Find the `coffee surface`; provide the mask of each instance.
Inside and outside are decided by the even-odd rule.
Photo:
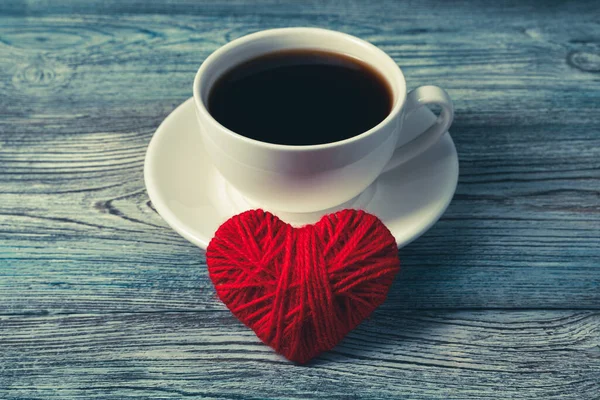
[[[236,133],[263,142],[290,145],[311,145],[335,142],[358,135],[375,126],[386,118],[392,107],[392,94],[387,82],[380,73],[367,63],[352,57],[341,54],[307,49],[281,51],[267,54],[235,66],[218,79],[209,93],[208,102],[209,112],[219,123]]]

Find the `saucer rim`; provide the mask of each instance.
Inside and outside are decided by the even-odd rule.
[[[159,142],[166,136],[158,134],[164,130],[164,127],[186,110],[187,103],[193,103],[193,96],[178,105],[160,124],[154,132],[151,139],[146,152],[144,162],[144,181],[149,198],[155,210],[168,225],[188,241],[204,250],[207,249],[209,242],[202,239],[193,234],[186,226],[185,222],[180,220],[170,208],[160,194],[156,184],[150,177],[154,175],[156,165],[150,161],[157,150]],[[457,189],[460,169],[457,150],[449,131],[446,131],[439,140],[444,140],[447,135],[454,154],[453,161],[453,166],[456,171],[454,175],[455,178],[452,187],[451,194],[438,210],[434,213],[435,217],[430,219],[417,233],[412,234],[409,239],[399,241],[396,238],[396,244],[399,249],[411,243],[420,237],[439,221],[449,206],[453,199]]]
[[[193,97],[191,97],[181,103],[164,118],[154,132],[151,139],[146,152],[144,162],[144,181],[149,198],[154,208],[161,218],[174,230],[187,240],[199,247],[206,250],[208,243],[192,234],[189,230],[185,228],[185,223],[178,218],[171,210],[161,196],[159,195],[157,185],[150,178],[154,169],[156,168],[155,164],[151,163],[152,155],[156,152],[157,144],[162,136],[158,134],[163,127],[185,110],[185,106],[189,103],[193,103]]]

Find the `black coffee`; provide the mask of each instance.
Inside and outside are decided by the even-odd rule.
[[[209,94],[208,107],[212,116],[225,127],[243,136],[265,142],[289,145],[310,145],[334,142],[353,137],[370,129],[386,118],[392,107],[392,95],[388,83],[373,67],[355,58],[335,53],[311,50],[289,50],[267,54],[236,66],[227,72],[217,81]]]

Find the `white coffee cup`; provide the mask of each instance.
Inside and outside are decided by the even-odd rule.
[[[361,193],[385,170],[396,167],[421,153],[438,141],[451,125],[453,118],[453,105],[446,92],[437,86],[422,86],[407,94],[406,83],[402,72],[393,59],[377,47],[361,39],[342,33],[323,29],[299,27],[267,30],[248,35],[228,43],[211,54],[200,67],[194,80],[193,93],[200,133],[212,162],[225,179],[246,198],[249,203],[266,210],[296,213],[313,212],[334,207],[348,201]],[[363,133],[344,140],[325,144],[297,146],[266,143],[242,136],[224,127],[211,116],[207,108],[210,90],[219,77],[234,66],[264,54],[286,49],[316,49],[345,54],[358,58],[376,68],[388,82],[393,94],[393,108],[387,117],[379,124]],[[440,105],[440,115],[435,123],[414,139],[403,137],[402,126],[408,115],[428,104]],[[281,130],[284,135],[286,127],[282,125]]]

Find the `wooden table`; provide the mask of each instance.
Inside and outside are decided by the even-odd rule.
[[[145,1],[8,0],[0,3],[0,399],[249,398],[473,398],[600,399],[600,4],[596,1],[564,2],[527,1],[493,5],[483,1],[364,1],[305,2],[268,0],[203,2],[199,0]],[[410,87],[431,83],[446,87],[456,103],[456,119],[451,131],[459,152],[461,171],[457,193],[445,216],[423,237],[400,251],[403,267],[386,303],[335,349],[303,367],[290,364],[266,347],[219,302],[207,276],[204,253],[172,231],[154,210],[144,189],[143,172],[144,153],[156,127],[175,107],[189,97],[195,71],[208,54],[234,38],[265,28],[302,25],[326,27],[357,35],[380,46],[402,66]]]

